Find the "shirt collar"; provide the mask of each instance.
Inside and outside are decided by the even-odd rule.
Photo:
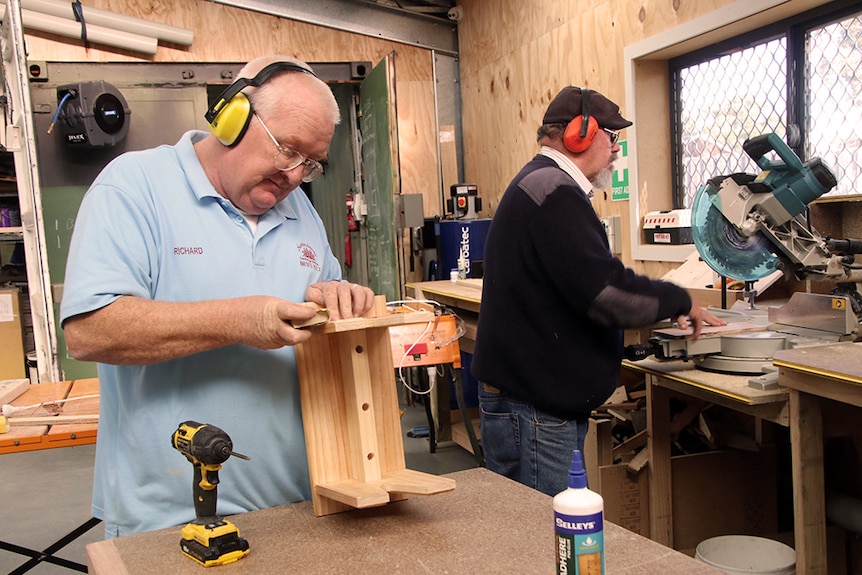
[[[548,146],[541,146],[540,154],[545,156],[551,159],[557,163],[558,167],[571,176],[582,190],[586,193],[588,197],[592,198],[594,194],[593,187],[589,180],[571,159],[562,153]]]

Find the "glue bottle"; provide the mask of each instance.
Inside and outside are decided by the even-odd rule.
[[[457,261],[458,267],[457,267],[459,279],[463,280],[467,278],[467,259],[463,249],[459,252],[459,257]]]
[[[603,497],[587,488],[587,479],[579,450],[574,450],[568,478],[568,488],[555,496],[553,502],[555,525],[557,575],[604,575]]]

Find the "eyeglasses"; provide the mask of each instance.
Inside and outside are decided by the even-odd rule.
[[[278,142],[257,113],[254,113],[256,117],[279,151],[274,157],[274,164],[277,170],[282,171],[290,171],[302,165],[302,176],[301,178],[303,182],[310,182],[323,173],[324,169],[322,165],[317,161],[307,157],[299,152],[283,146]]]
[[[607,134],[610,141],[611,146],[616,145],[620,138],[620,135],[618,131],[610,130],[611,129],[601,128]]]

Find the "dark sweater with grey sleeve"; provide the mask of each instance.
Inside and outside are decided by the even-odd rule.
[[[604,402],[617,386],[623,351],[623,329],[644,326],[689,312],[692,302],[687,292],[677,285],[636,274],[611,254],[604,229],[583,189],[550,158],[538,154],[521,170],[508,187],[494,215],[486,241],[482,297],[472,367],[474,378],[562,418],[583,418]]]

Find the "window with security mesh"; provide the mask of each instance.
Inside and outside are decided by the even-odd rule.
[[[837,189],[829,194],[834,195],[862,194],[862,80],[862,12],[836,22],[807,30],[805,42],[805,79],[808,86],[805,125],[806,142],[805,151],[807,157],[821,157],[834,171],[838,180]]]
[[[862,194],[862,64],[862,9],[858,3],[842,1],[739,38],[675,59],[671,64],[675,208],[690,208],[699,189],[709,178],[739,172],[757,173],[760,169],[743,150],[741,145],[750,137],[773,132],[784,138],[789,134],[799,134],[792,146],[803,161],[818,156],[835,172],[839,183],[829,196]]]

